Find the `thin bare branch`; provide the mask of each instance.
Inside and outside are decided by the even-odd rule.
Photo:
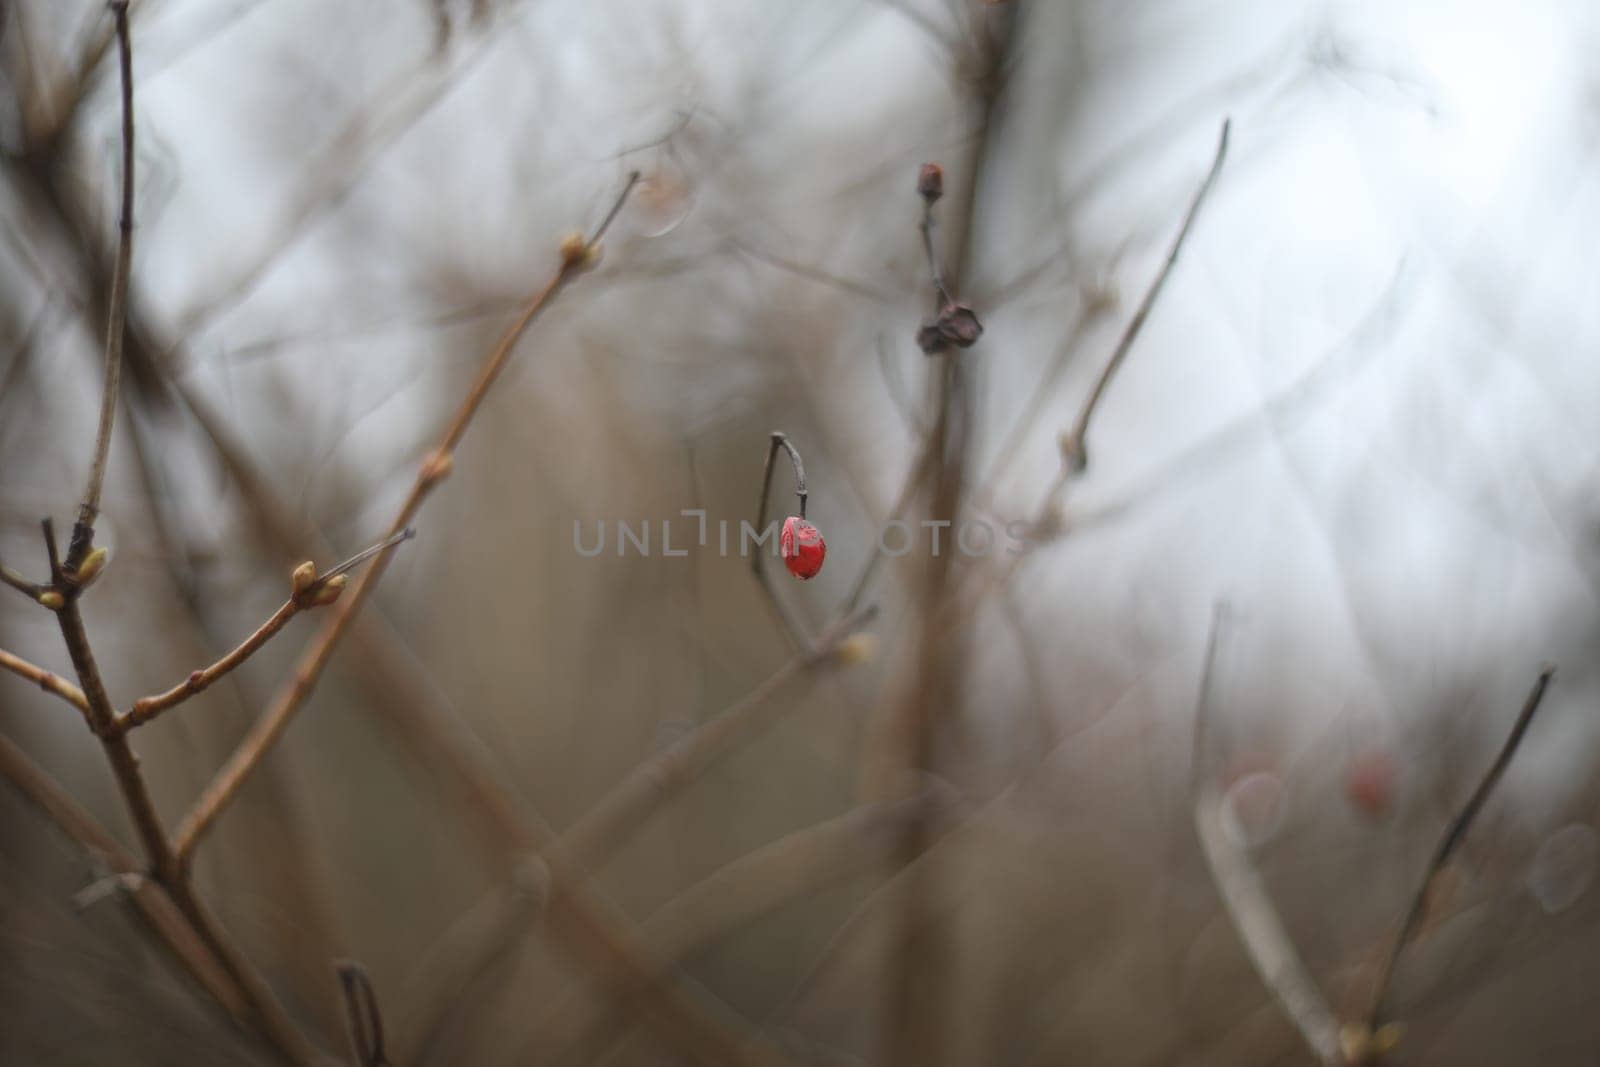
[[[108,695],[90,644],[79,607],[79,589],[67,582],[58,558],[53,524],[47,517],[42,524],[48,550],[52,558],[52,570],[63,602],[54,613],[85,698],[85,714],[91,729],[100,739],[152,869],[165,879],[175,873],[174,855],[139,766],[138,758],[115,728],[115,710]]]
[[[1462,841],[1512,759],[1542,702],[1555,671],[1553,666],[1547,665],[1541,670],[1497,756],[1462,807],[1447,826],[1403,918],[1390,949],[1381,965],[1366,1015],[1367,1031],[1376,1034],[1381,1024],[1381,1014],[1399,957],[1416,932],[1426,912],[1433,883]]]
[[[282,605],[259,627],[241,643],[208,667],[193,671],[180,683],[162,693],[136,700],[128,711],[117,716],[114,723],[116,732],[123,733],[149,722],[165,711],[200,693],[241,665],[287,625],[302,609],[296,598],[291,598]]]
[[[111,283],[110,306],[106,334],[104,384],[95,449],[68,557],[69,565],[75,567],[88,551],[92,540],[92,527],[98,515],[115,414],[119,399],[123,341],[126,323],[128,283],[132,257],[133,215],[135,171],[132,59],[127,0],[112,0],[110,7],[114,21],[118,49],[121,89],[122,176],[117,255]]]
[[[0,668],[9,671],[38,685],[42,690],[55,694],[74,706],[88,718],[88,702],[81,689],[62,677],[0,648]]]
[[[29,581],[21,575],[0,563],[0,583],[15,589],[32,600],[37,600],[40,594],[46,592],[50,587]]]
[[[1053,386],[1070,363],[1080,344],[1089,331],[1105,314],[1105,304],[1095,302],[1084,308],[1077,317],[1036,386],[1030,393],[1026,406],[1019,417],[1012,421],[975,493],[974,508],[991,509],[999,488],[1024,444],[1031,438],[1033,428],[1049,401]]]
[[[267,620],[242,642],[211,665],[193,672],[181,683],[162,693],[135,701],[128,712],[118,715],[115,720],[115,729],[122,733],[144,724],[201,692],[244,663],[301,612],[320,606],[319,595],[325,590],[333,592],[330,583],[360,564],[414,536],[414,531],[407,528],[366,549],[299,586],[286,602]]]
[[[84,715],[91,729],[100,740],[162,896],[187,922],[188,937],[198,939],[234,983],[237,990],[214,989],[225,1005],[245,1004],[250,1023],[291,1063],[310,1064],[316,1054],[276,1002],[270,990],[209,915],[185,883],[134,752],[116,725],[116,715],[94,656],[80,610],[81,597],[104,563],[104,552],[93,550],[94,522],[98,514],[120,386],[132,248],[134,157],[131,48],[127,0],[110,0],[120,58],[122,118],[122,175],[118,249],[109,294],[104,389],[91,469],[64,562],[49,518],[42,523],[50,567],[50,586],[37,598],[54,612],[81,688]]]
[[[86,699],[85,715],[93,732],[100,738],[129,815],[140,838],[155,879],[219,963],[235,981],[261,1034],[289,1061],[296,1064],[311,1064],[316,1055],[276,1000],[269,987],[190,890],[157,812],[137,759],[125,735],[116,730],[114,712],[89,643],[79,607],[80,588],[70,584],[56,557],[53,525],[47,518],[43,524],[58,582],[65,596],[55,614]]]
[[[300,662],[289,685],[259,720],[205,790],[178,829],[175,852],[186,864],[198,842],[284,730],[312,690],[356,614],[385,571],[392,549],[378,553],[371,566],[336,604],[334,612]],[[436,447],[422,463],[412,488],[391,525],[390,538],[403,533],[432,491],[449,472],[452,455],[528,327],[567,285],[591,266],[597,245],[638,181],[639,173],[633,172],[601,224],[581,247],[564,249],[561,264],[549,283],[526,302],[521,312],[495,345]]]
[[[1202,850],[1225,909],[1262,981],[1322,1065],[1336,1067],[1343,1062],[1339,1022],[1301,959],[1272,902],[1265,885],[1244,850],[1236,845],[1224,828],[1221,790],[1204,766],[1217,652],[1227,619],[1227,607],[1218,605],[1212,622],[1197,699],[1193,761],[1193,818]]]
[[[1208,172],[1193,198],[1164,263],[1133,316],[1096,381],[1072,429],[1063,441],[1062,446],[1065,459],[1076,472],[1084,471],[1088,461],[1086,438],[1092,417],[1111,380],[1128,354],[1170,276],[1202,206],[1214,185],[1224,163],[1228,149],[1231,121],[1225,120],[1222,125],[1215,156]]]

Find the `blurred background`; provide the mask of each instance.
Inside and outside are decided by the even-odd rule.
[[[460,751],[533,821],[563,833],[638,766],[753,704],[761,720],[581,867],[610,920],[710,1019],[794,1064],[1294,1064],[1314,1062],[1240,945],[1194,834],[1195,783],[1221,791],[1223,822],[1339,1018],[1360,1017],[1378,964],[1443,828],[1491,762],[1543,662],[1560,668],[1537,720],[1450,869],[1388,998],[1404,1064],[1596,1063],[1600,1039],[1590,994],[1598,980],[1600,484],[1597,278],[1600,13],[1581,3],[830,0],[784,4],[409,0],[137,0],[132,5],[138,181],[126,372],[99,535],[113,557],[83,608],[116,704],[166,688],[236,644],[280,603],[295,562],[333,563],[379,539],[493,342],[557,266],[560,237],[595,227],[634,169],[643,177],[586,273],[533,326],[316,693],[196,855],[195,885],[316,1046],[348,1056],[335,959],[357,958],[371,974],[396,1064],[681,1063],[691,1055],[562,937],[541,868],[458,774]],[[115,44],[103,3],[11,0],[0,23],[0,560],[36,578],[46,572],[39,517],[71,523],[94,439],[120,168]],[[8,786],[0,787],[0,1063],[275,1063],[172,963],[101,868]],[[791,669],[792,641],[736,544],[755,511],[771,430],[801,450],[828,564],[804,585],[771,566],[776,595],[812,636],[835,622],[895,513],[917,533],[913,550],[878,562],[860,600],[878,611],[845,657]],[[321,621],[307,617],[225,681],[134,735],[159,811],[172,828],[273,695]],[[0,728],[132,848],[137,843],[98,745],[69,706],[2,675]],[[1211,168],[1223,117],[1232,118],[1229,153],[1161,297],[1094,415],[1085,472],[1064,478],[1061,445]],[[931,160],[946,173],[934,240],[953,283],[987,328],[976,347],[930,359],[914,340],[933,308],[915,176]],[[50,613],[14,595],[0,599],[0,648],[71,675]],[[926,519],[986,524],[994,551],[932,553]],[[1194,720],[1216,604],[1228,605],[1198,747]],[[618,551],[617,524],[651,528],[651,552]],[[791,507],[788,466],[779,462],[775,512]]]

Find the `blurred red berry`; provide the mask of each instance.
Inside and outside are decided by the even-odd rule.
[[[1351,762],[1346,773],[1344,785],[1347,798],[1355,808],[1370,819],[1377,820],[1386,817],[1392,809],[1396,790],[1397,768],[1394,759],[1383,751],[1371,750],[1358,754]]]
[[[799,579],[806,580],[816,575],[822,567],[826,551],[825,543],[818,529],[811,523],[796,516],[790,516],[784,521],[779,540],[780,554],[789,572]]]

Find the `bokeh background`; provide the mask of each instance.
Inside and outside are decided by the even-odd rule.
[[[1599,14],[1583,3],[816,0],[805,4],[398,0],[135,0],[138,219],[125,384],[100,534],[114,558],[84,608],[118,705],[168,686],[235,643],[280,603],[290,565],[343,558],[378,538],[495,336],[555,267],[561,235],[594,226],[633,168],[644,178],[587,274],[535,325],[318,692],[198,854],[197,885],[310,1035],[344,1055],[335,958],[358,958],[373,975],[397,1064],[682,1063],[540,927],[537,884],[436,757],[396,728],[396,707],[422,704],[460,729],[539,818],[565,829],[640,762],[719,715],[784,664],[792,649],[745,560],[697,545],[684,557],[576,553],[572,530],[629,524],[753,519],[769,431],[785,430],[803,453],[828,567],[777,591],[814,632],[836,617],[938,418],[940,367],[913,340],[931,305],[914,178],[925,160],[945,166],[938,244],[987,332],[966,354],[962,518],[1039,523],[1027,553],[929,563],[928,542],[874,572],[870,660],[801,674],[771,698],[771,727],[673,796],[593,876],[592,887],[695,993],[799,1063],[885,1064],[910,913],[931,979],[912,1002],[934,1063],[1289,1064],[1312,1062],[1240,948],[1194,838],[1194,776],[1224,789],[1226,819],[1335,1010],[1353,1016],[1441,830],[1493,756],[1542,662],[1560,668],[1538,720],[1457,860],[1392,992],[1404,1064],[1592,1063],[1600,1056],[1596,703],[1600,578],[1597,139]],[[0,560],[42,573],[39,517],[70,523],[92,443],[119,172],[115,56],[102,3],[13,0],[0,16]],[[173,966],[96,867],[9,788],[0,788],[0,1063],[272,1063]],[[317,623],[303,618],[227,682],[135,735],[163,817],[174,824],[273,693]],[[0,727],[129,843],[134,840],[98,747],[70,708],[5,675]],[[1047,508],[1065,431],[1162,262],[1227,118],[1231,150],[1168,285],[1092,423],[1089,468]],[[49,614],[11,596],[0,601],[0,646],[64,673],[70,668]],[[1200,753],[1193,730],[1204,650],[1216,603],[1229,606]],[[929,627],[927,585],[940,572],[956,590],[949,628]],[[919,714],[930,723],[927,759],[907,767],[904,734]],[[928,835],[908,875],[901,843],[910,822]]]

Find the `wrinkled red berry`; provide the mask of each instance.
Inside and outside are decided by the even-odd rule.
[[[822,567],[826,551],[824,540],[816,527],[804,519],[791,515],[784,521],[779,540],[780,554],[787,569],[796,577],[802,580],[809,579],[817,574]]]
[[[917,342],[925,354],[934,355],[948,350],[953,345],[965,349],[974,345],[983,332],[983,327],[975,312],[964,304],[950,303],[943,308],[933,322],[923,325],[918,331]]]

